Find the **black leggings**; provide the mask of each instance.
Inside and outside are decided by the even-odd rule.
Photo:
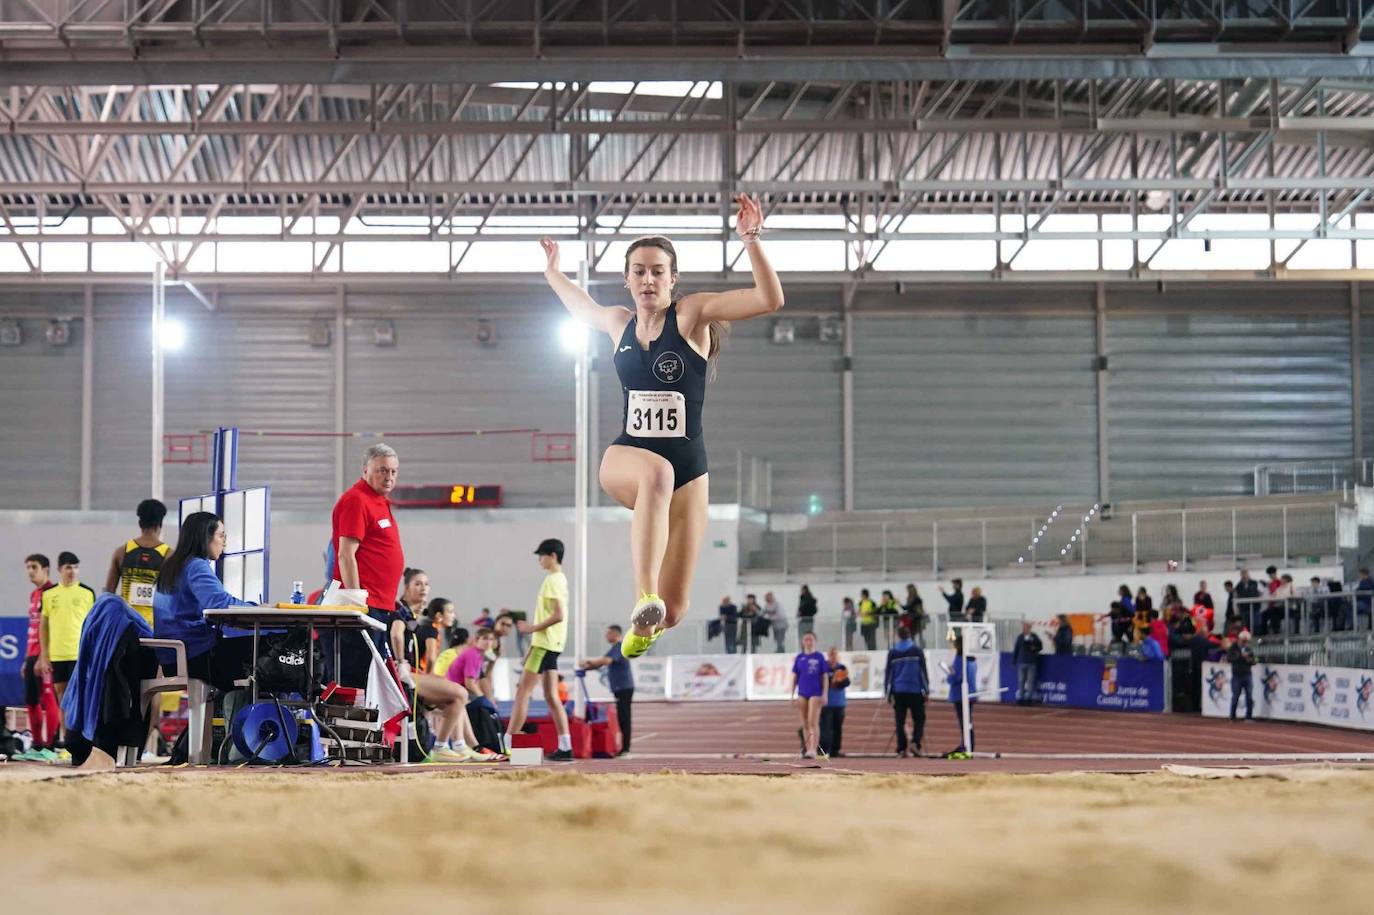
[[[220,637],[209,651],[187,660],[188,677],[205,681],[225,693],[235,689],[234,680],[246,677],[252,662],[253,636]]]
[[[898,754],[903,752],[909,747],[904,724],[909,714],[912,721],[912,730],[911,743],[918,752],[922,748],[926,713],[926,695],[921,693],[893,692],[893,699]]]
[[[634,688],[614,691],[618,723],[622,738],[621,752],[629,753],[631,743],[631,713]]]
[[[831,707],[827,706],[822,708],[820,720],[820,749],[830,756],[835,756],[841,751],[843,727],[846,711],[845,707]]]

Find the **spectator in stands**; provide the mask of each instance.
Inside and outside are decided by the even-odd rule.
[[[924,651],[911,640],[911,631],[900,626],[897,633],[898,641],[888,652],[884,677],[884,695],[894,710],[896,733],[897,757],[920,756],[923,740],[926,705],[929,689],[929,677]],[[912,721],[912,734],[909,742],[904,728],[908,714]]]
[[[804,743],[803,758],[815,758],[819,748],[819,725],[821,710],[828,702],[829,670],[825,656],[815,650],[816,638],[814,633],[808,632],[801,639],[802,649],[793,662],[790,696],[795,697],[804,732]]]
[[[987,614],[987,601],[980,586],[974,586],[971,591],[971,595],[965,610],[965,615],[968,620],[974,622],[984,622]]]
[[[1055,655],[1069,655],[1073,653],[1073,644],[1074,636],[1071,624],[1067,614],[1059,614],[1055,619],[1055,627],[1053,635],[1054,651]]]
[[[1127,584],[1121,584],[1118,589],[1118,601],[1127,612],[1128,615],[1134,613],[1135,608],[1131,590]]]
[[[1275,599],[1267,605],[1262,615],[1262,634],[1283,634],[1286,619],[1297,612],[1297,607],[1291,600],[1296,594],[1291,575],[1286,573],[1270,582],[1270,596]]]
[[[1355,618],[1353,622],[1356,629],[1360,628],[1360,618],[1363,617],[1367,622],[1371,620],[1371,597],[1366,592],[1374,592],[1374,580],[1371,576],[1370,569],[1362,566],[1359,570],[1360,577],[1353,590],[1357,593],[1355,605]],[[1364,628],[1370,628],[1367,624]]]
[[[1329,592],[1319,576],[1312,576],[1305,592],[1307,596],[1306,611],[1310,616],[1314,632],[1322,628],[1322,622],[1326,620],[1335,602],[1317,595]]]
[[[1236,616],[1234,604],[1235,598],[1235,586],[1232,580],[1226,580],[1223,584],[1226,596],[1226,603],[1224,621],[1224,627],[1227,627]]]
[[[1033,630],[1033,624],[1029,621],[1023,621],[1021,634],[1015,640],[1012,659],[1017,672],[1017,684],[1016,699],[1018,705],[1028,706],[1033,704],[1037,688],[1039,659],[1043,649],[1043,642]]]
[[[833,758],[845,756],[842,750],[842,736],[847,704],[846,692],[850,682],[847,667],[841,662],[838,649],[832,645],[827,652],[827,660],[830,670],[829,692],[826,705],[822,708],[820,722],[820,747],[822,752]]]
[[[1204,663],[1218,646],[1207,633],[1199,629],[1182,634],[1171,640],[1172,655],[1176,660],[1183,659],[1188,663],[1185,685],[1191,709],[1175,709],[1179,711],[1201,712],[1202,678],[1202,668]],[[1177,677],[1177,666],[1174,672]]]
[[[869,589],[861,589],[861,594],[857,609],[860,632],[863,638],[867,650],[871,651],[876,650],[877,614],[877,606],[870,596]]]
[[[877,609],[880,625],[883,631],[885,644],[891,645],[895,640],[893,636],[901,611],[892,591],[884,589],[882,593]]]
[[[1236,720],[1237,711],[1240,695],[1244,692],[1246,699],[1246,708],[1245,721],[1252,721],[1254,705],[1252,683],[1252,670],[1255,663],[1255,657],[1250,646],[1251,637],[1249,631],[1241,631],[1235,641],[1228,640],[1224,643],[1226,660],[1230,663],[1232,674],[1232,699],[1230,711],[1230,717],[1232,721]]]
[[[1215,609],[1212,596],[1209,591],[1206,579],[1199,582],[1198,589],[1193,598],[1193,605],[1200,604],[1210,609]]]
[[[1143,641],[1148,638],[1151,624],[1158,616],[1150,605],[1147,597],[1145,602],[1137,600],[1136,609],[1133,615],[1131,624],[1132,630],[1131,637],[1132,643],[1138,645]]]
[[[841,612],[844,650],[848,652],[853,650],[854,635],[857,629],[857,611],[853,599],[847,596],[843,598]]]
[[[1146,637],[1139,644],[1140,655],[1147,660],[1157,660],[1162,661],[1166,658],[1163,650],[1155,639]]]
[[[478,617],[471,622],[474,629],[490,628],[494,628],[494,620],[489,609],[484,607]]]
[[[730,654],[736,653],[739,624],[739,610],[729,595],[724,596],[718,609],[718,614],[725,646],[725,653]]]
[[[623,630],[620,625],[612,624],[607,627],[605,635],[609,648],[603,657],[586,659],[581,666],[584,670],[604,668],[606,672],[606,685],[616,700],[617,721],[622,738],[621,748],[617,755],[622,756],[631,752],[632,705],[635,685],[630,662],[623,656],[621,645]],[[770,592],[765,599],[773,598]]]
[[[798,639],[806,633],[814,630],[814,620],[818,610],[817,602],[808,585],[803,584],[799,596],[797,616],[798,616]]]
[[[954,710],[959,731],[960,743],[949,755],[973,752],[975,745],[973,717],[978,682],[977,661],[971,655],[965,656],[962,636],[956,636],[953,643],[955,654],[950,671],[946,678],[949,685],[949,700]],[[969,704],[968,743],[966,748],[963,739],[964,724],[962,703],[965,687],[969,690],[968,700]]]
[[[1194,628],[1209,635],[1214,629],[1214,608],[1198,603],[1193,605],[1190,611]]]
[[[750,652],[757,653],[759,637],[761,633],[760,622],[762,618],[761,609],[754,594],[747,594],[744,605],[739,609],[739,629],[740,637],[749,647]]]
[[[899,621],[899,625],[905,625],[911,631],[914,641],[923,645],[923,635],[927,621],[927,617],[923,602],[914,583],[909,583],[906,587],[906,598],[902,606],[903,613]]]
[[[1112,641],[1123,643],[1131,641],[1132,631],[1132,613],[1120,600],[1112,602],[1108,616]]]
[[[1167,625],[1163,619],[1155,619],[1150,622],[1150,628],[1148,638],[1155,641],[1164,657],[1168,657],[1170,652],[1169,637],[1169,633]]]
[[[1144,609],[1148,612],[1153,612],[1154,608],[1153,600],[1144,586],[1142,586],[1137,590],[1135,602],[1135,612],[1139,612],[1142,608],[1142,604],[1144,604]]]
[[[1249,601],[1261,596],[1261,584],[1252,578],[1248,569],[1241,569],[1234,593],[1234,601]],[[1261,607],[1258,603],[1240,603],[1236,608],[1236,612],[1242,623],[1243,627],[1258,632]]]
[[[770,591],[765,594],[763,609],[763,617],[767,622],[775,643],[776,653],[784,653],[786,648],[785,643],[788,624],[785,612],[776,599],[774,593]]]
[[[952,593],[946,593],[942,587],[938,587],[941,594],[946,600],[948,607],[948,616],[950,621],[963,621],[964,601],[962,590],[963,584],[962,580],[956,578],[951,581]]]

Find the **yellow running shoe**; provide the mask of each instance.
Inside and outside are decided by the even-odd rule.
[[[659,595],[647,593],[642,596],[632,612],[631,619],[631,630],[625,633],[621,646],[622,655],[627,659],[643,656],[665,630],[657,628],[662,624],[666,616],[666,607]],[[646,629],[652,630],[650,635],[642,636],[635,633],[633,629]]]

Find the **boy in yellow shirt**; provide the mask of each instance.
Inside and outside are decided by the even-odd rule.
[[[530,697],[536,685],[542,682],[544,698],[558,733],[558,750],[549,757],[553,761],[572,760],[570,732],[566,712],[558,697],[558,679],[557,662],[565,643],[569,596],[567,579],[561,568],[565,545],[559,540],[551,538],[541,542],[535,552],[546,574],[537,599],[534,624],[522,620],[518,625],[519,632],[532,635],[531,647],[525,658],[510,720],[503,741],[503,751],[509,754],[512,734],[519,733],[524,725]]]
[[[42,617],[40,627],[40,654],[34,668],[40,677],[50,673],[60,709],[62,699],[75,667],[84,619],[93,606],[96,598],[95,592],[79,581],[80,561],[74,553],[65,550],[58,556],[59,584],[43,593],[42,601]],[[65,715],[63,715],[63,735],[65,740]]]

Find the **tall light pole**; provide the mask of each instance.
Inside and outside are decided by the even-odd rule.
[[[164,386],[165,265],[159,261],[155,267],[153,275],[151,345],[152,361],[151,498],[163,500],[164,411],[165,407]]]
[[[564,325],[560,334],[564,348],[574,355],[575,405],[574,499],[575,503],[574,535],[572,549],[574,560],[574,579],[573,612],[575,617],[574,638],[574,656],[578,664],[588,656],[588,507],[590,355],[587,326],[570,318]],[[588,263],[581,261],[578,270],[578,285],[585,290],[588,283]],[[577,701],[581,706],[580,690]]]

